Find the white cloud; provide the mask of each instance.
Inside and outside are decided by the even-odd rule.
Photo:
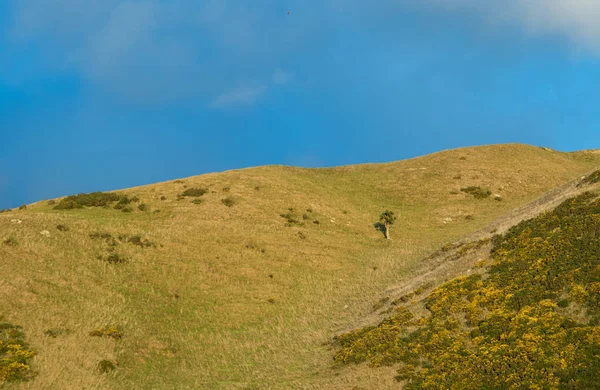
[[[450,11],[458,9],[474,11],[478,13],[486,23],[499,27],[507,23],[515,23],[521,26],[526,33],[535,36],[546,36],[551,35],[564,37],[577,47],[600,54],[600,4],[599,0],[417,0],[410,0],[411,6],[422,7],[429,7],[433,6]]]
[[[234,106],[241,106],[239,105],[247,106],[256,102],[265,92],[267,88],[264,86],[260,86],[256,87],[243,87],[226,92],[218,96],[212,103],[212,107],[217,108],[224,108]]]

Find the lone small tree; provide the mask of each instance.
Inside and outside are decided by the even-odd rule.
[[[394,224],[396,218],[393,212],[388,210],[384,211],[386,212],[381,213],[380,218],[381,223],[384,225],[385,229],[385,237],[386,239],[390,239],[389,229],[390,225]]]

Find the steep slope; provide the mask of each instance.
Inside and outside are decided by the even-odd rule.
[[[498,145],[446,151],[400,162],[317,169],[270,166],[205,175],[119,191],[140,201],[128,204],[132,212],[99,207],[57,211],[45,201],[0,215],[2,273],[0,280],[0,314],[8,322],[22,326],[31,347],[37,354],[31,364],[37,375],[29,384],[15,382],[14,387],[69,388],[223,388],[341,386],[354,382],[361,372],[332,377],[331,352],[323,345],[342,327],[363,315],[386,287],[417,273],[421,264],[419,260],[444,245],[479,229],[501,215],[600,165],[600,156],[594,152],[562,153],[525,145]],[[393,210],[400,218],[392,228],[392,241],[385,241],[373,225],[384,208]],[[92,337],[90,332],[113,324],[123,334],[122,338]],[[476,185],[500,196],[477,199],[460,189]],[[116,370],[105,376],[96,370],[101,359],[116,362]],[[208,192],[200,197],[177,196],[193,188],[208,188]],[[147,206],[144,212],[137,209],[142,202]]]
[[[434,289],[422,299],[417,299],[419,292],[394,301],[390,316],[377,325],[355,330],[335,337],[340,349],[335,356],[336,361],[343,363],[358,363],[369,361],[371,366],[394,365],[398,368],[396,379],[408,389],[496,389],[515,388],[590,389],[597,388],[600,371],[600,264],[598,257],[600,245],[598,240],[600,203],[597,192],[585,192],[562,203],[555,209],[515,225],[506,234],[493,236],[491,253],[478,262],[474,273],[454,279]],[[600,177],[597,171],[595,182]]]

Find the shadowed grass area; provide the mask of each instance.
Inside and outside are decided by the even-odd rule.
[[[271,166],[216,173],[119,191],[120,195],[142,199],[148,209],[129,213],[102,207],[56,210],[45,201],[0,216],[0,239],[14,238],[20,245],[0,245],[0,255],[3,260],[0,311],[10,322],[23,324],[37,355],[32,364],[39,373],[30,384],[43,388],[289,388],[293,387],[338,388],[394,386],[388,379],[361,369],[331,370],[331,351],[324,344],[349,323],[370,311],[385,287],[411,275],[420,268],[419,260],[438,248],[481,227],[498,216],[599,165],[600,157],[593,153],[561,153],[523,145],[499,145],[447,151],[400,162],[317,169]],[[383,209],[393,211],[397,219],[389,241],[373,226]],[[476,185],[502,195],[503,202],[477,200],[459,189]],[[117,341],[108,337],[89,337],[89,331],[117,323],[125,336]],[[177,196],[192,188],[206,189],[200,206]],[[149,246],[112,239],[123,234],[156,244]],[[103,360],[117,363],[110,373],[102,375],[97,366]],[[54,338],[44,335],[44,331],[55,328],[73,330]],[[114,264],[103,260],[114,253],[128,262]],[[111,238],[90,239],[94,232],[110,234]],[[69,226],[67,232],[47,228],[59,225]],[[233,207],[225,207],[222,199],[234,199]],[[22,224],[9,222],[18,217]]]

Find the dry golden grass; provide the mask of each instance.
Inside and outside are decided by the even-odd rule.
[[[127,214],[112,209],[54,210],[43,201],[29,206],[26,210],[0,214],[0,241],[14,236],[17,246],[1,244],[0,313],[11,323],[22,325],[36,356],[32,364],[38,375],[30,383],[10,384],[7,388],[65,389],[208,388],[382,388],[394,386],[389,376],[365,367],[333,368],[328,342],[333,335],[364,317],[388,286],[395,285],[419,271],[421,259],[443,245],[475,231],[497,217],[600,165],[600,155],[591,152],[561,153],[531,146],[510,144],[452,150],[400,162],[317,169],[270,166],[205,175],[124,190],[130,196],[137,195],[150,209]],[[110,264],[96,258],[109,254],[106,242],[88,237],[92,232],[139,235],[157,245],[145,248],[119,241],[114,253],[130,260],[126,264]],[[392,209],[399,218],[391,230],[391,242],[372,226],[384,209]],[[503,201],[477,200],[459,189],[471,185],[482,186],[502,196]],[[122,340],[89,336],[89,332],[104,325],[120,325],[125,332]],[[209,188],[199,205],[191,197],[177,198],[186,188]],[[117,362],[117,371],[101,375],[95,367],[103,359]],[[286,220],[279,215],[291,212],[303,225],[285,226]],[[52,339],[43,332],[57,328],[71,331]],[[221,202],[229,197],[235,201],[230,208]],[[69,227],[68,232],[55,229],[58,223]],[[50,236],[39,234],[48,229]]]

